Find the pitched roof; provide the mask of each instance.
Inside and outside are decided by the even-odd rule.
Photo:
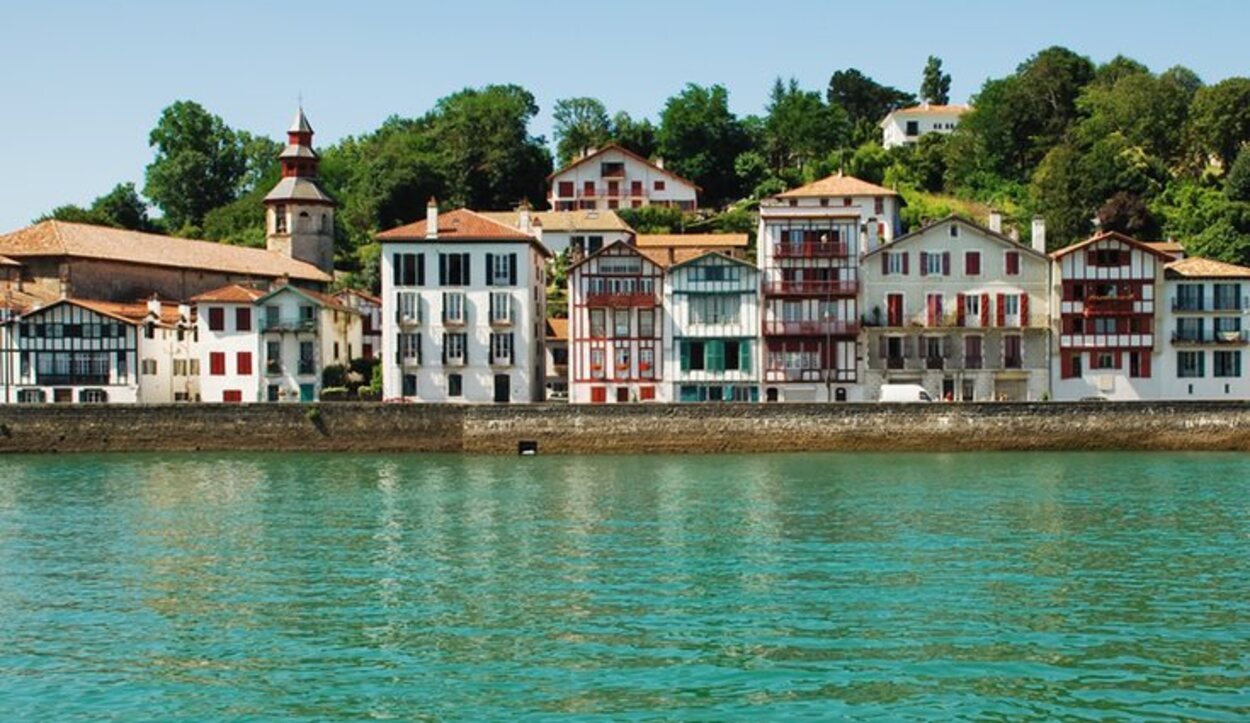
[[[1169,263],[1164,267],[1168,275],[1190,278],[1250,278],[1250,268],[1201,257],[1190,257]]]
[[[671,247],[676,248],[747,248],[749,241],[748,234],[726,233],[709,233],[707,234],[638,234],[635,239],[635,244],[641,248]]]
[[[922,104],[893,110],[886,116],[900,114],[931,113],[938,114],[962,114],[971,110],[971,106],[966,104],[949,104],[945,105],[933,104]]]
[[[654,170],[669,176],[674,179],[691,186],[700,191],[703,189],[693,182],[667,169],[616,143],[609,143],[551,173],[547,178],[548,181],[584,163],[588,162],[609,151],[618,151],[631,158],[650,167]]]
[[[707,253],[708,249],[681,247],[655,247],[638,249],[639,253],[659,266],[666,269],[672,266],[690,261]]]
[[[1138,240],[1119,232],[1109,231],[1097,234],[1087,239],[1057,250],[1050,253],[1051,258],[1057,259],[1103,240],[1116,240],[1140,249],[1165,260],[1175,260],[1174,255],[1149,243]]]
[[[288,132],[291,133],[299,133],[301,132],[312,133],[313,131],[301,105],[298,109],[297,113]]]
[[[1017,250],[1047,259],[1046,255],[1035,250],[1030,246],[964,217],[955,214],[951,214],[943,218],[926,224],[920,228],[898,237],[864,254],[865,258],[896,247],[937,227],[946,225],[952,222],[957,222],[977,230],[992,239],[996,240],[1012,249]]]
[[[616,231],[633,232],[632,228],[627,224],[613,210],[575,210],[573,211],[553,211],[531,212],[531,219],[539,222],[545,232],[607,231]],[[482,216],[515,229],[519,228],[519,211],[490,211],[478,213]]]
[[[591,260],[608,254],[609,250],[620,248],[626,249],[632,253],[662,267],[666,267],[669,262],[664,260],[667,252],[673,249],[640,249],[625,240],[618,240],[607,244],[599,250],[585,257],[569,266],[570,271],[583,265]]]
[[[569,337],[568,329],[569,325],[569,320],[560,318],[550,318],[546,320],[545,338],[552,340],[558,340],[567,341]]]
[[[820,197],[853,196],[871,196],[898,195],[896,191],[879,186],[857,178],[838,173],[794,189],[778,194],[775,198],[797,198]]]
[[[282,201],[290,201],[325,204],[335,204],[333,198],[312,178],[300,176],[288,176],[281,179],[275,186],[264,198],[265,202]],[[287,157],[285,151],[282,156]]]
[[[295,279],[329,283],[332,278],[312,265],[268,250],[178,238],[95,225],[57,221],[52,220],[40,223],[0,236],[0,253],[13,258],[59,256],[98,259],[155,266],[206,270],[273,278],[288,276]]]
[[[192,297],[189,301],[197,303],[234,303],[249,304],[266,295],[267,291],[255,287],[238,284],[230,284]]]
[[[149,308],[147,302],[117,302],[69,297],[58,299],[47,304],[30,307],[21,316],[27,317],[62,304],[70,304],[131,325],[138,325],[146,322],[149,315]],[[166,327],[174,327],[182,320],[178,302],[162,301],[159,324]]]
[[[354,296],[359,298],[374,305],[381,306],[382,300],[378,297],[356,288],[343,288],[332,295],[341,300],[346,296]]]
[[[706,258],[713,257],[721,258],[752,269],[758,269],[756,264],[748,260],[731,255],[719,250],[703,250],[693,256],[674,263],[669,267],[670,269],[695,263]]]
[[[1185,250],[1183,245],[1173,240],[1166,241],[1149,241],[1144,243],[1156,249],[1175,256],[1180,256],[1184,254]]]
[[[348,306],[334,296],[312,290],[285,284],[283,284],[257,298],[255,302],[260,303],[277,295],[289,291],[304,296],[318,305],[338,311],[356,314],[361,312]]]
[[[0,256],[0,266],[20,266],[21,264],[14,260],[4,256]]]
[[[437,220],[438,228],[436,238],[426,239],[427,221],[423,220],[378,233],[377,239],[384,242],[403,241],[407,242],[440,241],[447,242],[484,241],[488,242],[503,241],[528,241],[547,257],[552,255],[549,249],[542,245],[535,236],[523,233],[516,228],[494,220],[474,211],[463,208],[439,214]]]

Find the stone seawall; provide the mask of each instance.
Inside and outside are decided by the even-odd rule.
[[[0,408],[0,453],[58,452],[239,450],[516,453],[519,441],[536,441],[542,454],[675,452],[682,453],[821,451],[1151,450],[1250,450],[1250,403],[1038,403],[1034,404],[832,405],[642,405],[596,406],[543,405],[474,407],[332,403],[317,405],[10,406]]]

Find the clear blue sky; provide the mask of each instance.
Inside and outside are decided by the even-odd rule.
[[[1003,76],[1036,50],[1059,43],[1102,62],[1121,52],[1158,70],[1184,63],[1208,82],[1250,73],[1246,29],[1250,27],[1250,4],[1243,1],[1083,0],[1005,2],[880,0],[872,3],[802,0],[781,3],[698,0],[633,0],[629,2],[312,2],[185,2],[6,0],[0,12],[0,231],[10,231],[62,202],[85,204],[120,181],[134,181],[141,189],[144,167],[152,159],[146,137],[161,109],[177,99],[195,99],[236,127],[281,138],[301,92],[320,144],[373,130],[390,114],[420,115],[440,97],[466,86],[513,82],[533,91],[543,111],[532,131],[550,137],[550,107],[557,98],[584,95],[600,97],[611,110],[651,117],[686,82],[725,84],[738,114],[760,113],[774,76],[796,76],[805,87],[823,90],[832,71],[853,66],[884,83],[915,91],[927,55],[938,54],[953,77],[952,97],[963,102],[989,77]]]

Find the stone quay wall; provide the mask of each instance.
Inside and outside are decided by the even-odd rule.
[[[551,404],[500,406],[396,405],[358,403],[218,405],[0,406],[0,453],[276,450],[281,451],[421,452],[516,454],[520,442],[536,442],[540,454],[854,451],[1171,450],[1250,451],[1250,403],[1173,402],[1169,403],[1062,403],[882,404],[704,404],[572,406]]]

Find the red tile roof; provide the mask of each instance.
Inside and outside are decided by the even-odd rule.
[[[1113,231],[1108,231],[1097,234],[1087,239],[1057,250],[1050,253],[1051,258],[1057,259],[1084,248],[1097,242],[1110,239],[1116,240],[1138,248],[1165,260],[1175,260],[1175,254],[1170,253],[1150,243],[1141,241],[1121,233]]]
[[[897,192],[857,178],[840,174],[835,174],[800,187],[778,194],[775,198],[790,198],[864,196],[897,196]]]
[[[650,167],[654,170],[693,187],[702,192],[702,188],[693,182],[659,165],[624,147],[614,143],[609,143],[553,172],[547,178],[548,182],[556,177],[609,151],[617,151],[633,159]]]
[[[47,221],[0,236],[0,254],[14,258],[60,256],[98,259],[165,267],[198,269],[273,278],[288,276],[295,279],[328,283],[331,277],[310,264],[268,250],[193,240],[94,225],[56,221]]]
[[[671,247],[676,248],[746,248],[748,244],[748,235],[733,233],[709,233],[705,234],[637,234],[635,244],[641,248]]]
[[[198,303],[230,303],[249,304],[265,295],[267,291],[255,287],[238,284],[231,284],[194,296],[190,301]]]
[[[431,239],[426,238],[427,221],[423,220],[378,233],[377,239],[384,242],[484,242],[507,241],[528,241],[548,257],[552,253],[534,236],[523,233],[519,230],[467,209],[458,209],[439,214],[437,236]]]
[[[568,329],[569,323],[568,319],[558,318],[551,318],[546,321],[546,326],[545,335],[547,339],[559,341],[567,341],[569,337]]]

